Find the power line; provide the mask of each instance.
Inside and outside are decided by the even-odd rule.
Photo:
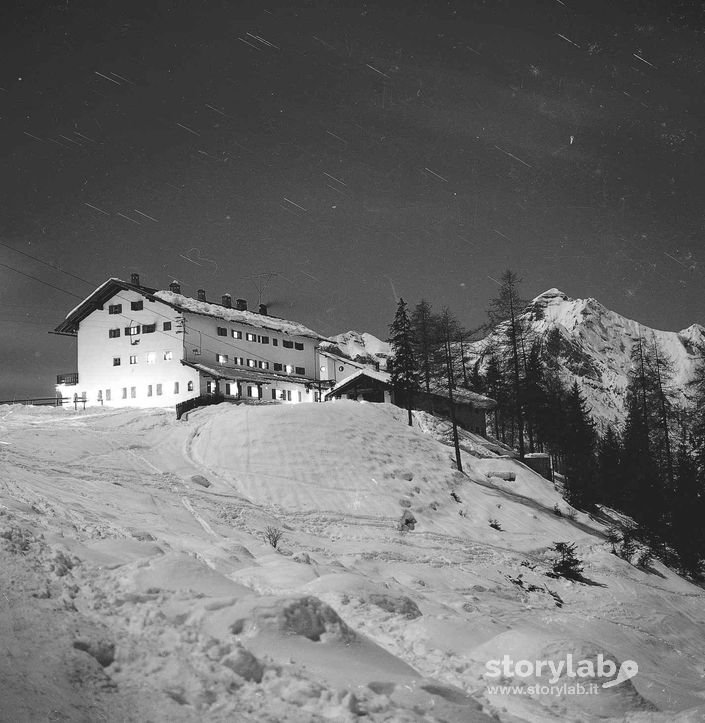
[[[77,295],[72,292],[68,291],[43,280],[26,273],[8,265],[0,262],[0,266],[16,272],[26,277],[45,285],[61,292],[72,296],[81,299],[84,298]]]

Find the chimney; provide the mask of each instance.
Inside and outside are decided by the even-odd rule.
[[[247,301],[244,299],[237,299],[236,302],[236,309],[242,311],[247,311]]]
[[[197,299],[200,301],[206,301],[206,293],[204,289],[198,289],[197,292]]]
[[[224,294],[222,297],[222,305],[227,308],[232,308],[232,299],[230,294]]]
[[[176,294],[180,294],[181,290],[180,283],[175,280],[170,283],[169,287],[170,291]]]
[[[140,282],[139,275],[138,273],[132,273],[131,276],[131,284],[135,286],[140,286]]]
[[[267,315],[267,308],[266,304],[261,304],[263,303],[259,304],[259,314],[262,315]]]

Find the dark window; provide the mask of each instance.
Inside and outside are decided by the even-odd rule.
[[[294,344],[296,350],[304,350],[304,344],[302,343],[296,342],[295,345]]]
[[[177,381],[178,382],[174,382],[174,394],[179,394],[179,382]]]
[[[120,366],[121,364],[121,359],[118,357],[114,358],[113,359],[113,366]]]
[[[223,327],[217,327],[217,335],[220,336],[227,336],[227,328]]]
[[[170,322],[164,322],[163,325],[163,331],[170,331],[172,327],[172,323]]]
[[[162,395],[162,384],[157,384],[156,387],[156,395],[158,396]]]
[[[274,346],[278,346],[278,339],[274,338],[272,340],[272,345]]]
[[[227,395],[231,395],[231,385],[230,383],[226,383],[225,386],[225,394]]]
[[[125,335],[127,336],[136,335],[140,334],[140,327],[141,326],[137,325],[136,326],[128,327],[125,328]]]
[[[193,381],[188,381],[187,384],[187,391],[193,391],[194,388]]]
[[[134,311],[138,311],[143,309],[143,301],[141,300],[139,301],[135,301],[131,302],[131,310]]]
[[[289,348],[289,349],[294,347],[294,342],[287,340],[283,340],[283,344],[284,348]]]
[[[283,367],[284,366],[280,363],[274,363],[273,367],[274,371],[282,371]]]
[[[109,314],[121,314],[122,312],[122,305],[120,304],[113,304],[108,307]]]
[[[150,333],[154,333],[156,329],[156,324],[152,324],[148,325],[143,325],[142,330],[144,334]]]
[[[127,398],[127,388],[122,388],[122,398],[125,399]]]
[[[130,394],[131,398],[136,398],[136,387],[131,387],[130,390]]]
[[[287,390],[286,394],[287,396],[287,401],[291,401],[291,390]]]
[[[153,387],[152,385],[148,385],[147,397],[152,397]]]
[[[298,402],[302,402],[302,392],[300,391],[298,391]]]
[[[105,392],[105,400],[107,401],[111,401],[111,389],[106,389]]]
[[[295,367],[295,371],[297,375],[305,375],[305,368],[303,367]]]
[[[272,399],[275,400],[277,399],[277,391],[276,389],[272,389],[271,391]]]
[[[262,336],[260,339],[261,343],[264,344],[269,344],[270,342],[269,337],[267,336]]]
[[[120,329],[118,328],[116,329],[109,329],[109,338],[116,338],[120,337]]]

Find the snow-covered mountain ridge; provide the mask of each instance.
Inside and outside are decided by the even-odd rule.
[[[533,299],[521,314],[530,338],[546,338],[553,329],[558,331],[560,340],[558,357],[563,379],[568,385],[577,380],[584,392],[593,415],[598,423],[621,422],[624,415],[624,398],[630,364],[630,354],[633,345],[640,337],[648,348],[652,345],[654,339],[673,364],[673,377],[669,386],[676,396],[687,396],[688,384],[694,374],[697,347],[705,345],[705,327],[697,323],[679,332],[657,330],[623,316],[607,308],[594,298],[572,299],[558,289],[552,288]],[[481,356],[496,337],[497,331],[471,346],[473,359]]]

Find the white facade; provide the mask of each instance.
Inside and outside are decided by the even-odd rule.
[[[199,395],[217,393],[233,399],[296,403],[320,401],[333,383],[359,370],[361,364],[318,352],[324,338],[300,324],[258,313],[221,304],[206,302],[204,292],[199,299],[182,296],[176,286],[168,292],[141,287],[135,275],[131,284],[115,279],[107,281],[71,312],[57,329],[58,333],[75,336],[77,340],[77,376],[56,385],[57,394],[72,402],[75,398],[88,404],[112,407],[170,407]]]

